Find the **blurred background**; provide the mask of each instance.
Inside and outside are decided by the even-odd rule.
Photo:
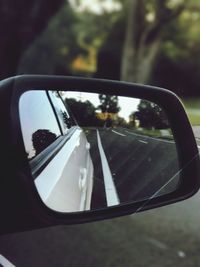
[[[200,46],[200,4],[198,0],[166,0],[162,1],[154,0],[143,1],[129,0],[72,0],[68,1],[60,0],[56,1],[38,0],[32,0],[28,2],[21,0],[14,3],[10,0],[5,1],[1,0],[0,21],[1,29],[0,52],[0,77],[4,78],[13,75],[25,73],[53,74],[70,75],[105,78],[130,81],[161,86],[172,90],[181,95],[188,96],[196,96],[199,92],[200,74],[200,62],[199,58]]]
[[[90,0],[28,0],[0,0],[0,79],[20,74],[50,74],[106,78],[160,86],[175,92],[181,98],[185,105],[197,139],[200,138],[200,16],[200,2],[196,0]],[[18,266],[78,266],[84,261],[86,266],[172,266],[200,266],[200,235],[198,227],[200,217],[199,210],[200,200],[198,194],[192,199],[170,206],[124,218],[78,226],[55,227],[48,229],[9,235],[0,237],[0,252]]]

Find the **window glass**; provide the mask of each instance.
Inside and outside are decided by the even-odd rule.
[[[68,131],[74,124],[73,120],[69,114],[58,92],[56,91],[50,91],[48,92],[51,99],[56,112],[63,132],[63,134],[66,134]]]
[[[57,121],[46,92],[41,90],[42,91],[28,91],[23,94],[20,99],[19,106],[20,120],[21,126],[25,147],[27,153],[28,159],[31,159],[40,153],[57,139],[61,135],[59,127]]]

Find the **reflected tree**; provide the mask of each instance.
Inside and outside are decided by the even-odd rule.
[[[76,99],[72,98],[66,98],[66,103],[69,107],[79,126],[94,126],[98,124],[98,120],[96,116],[96,110],[93,104],[89,101],[88,100],[84,102],[78,101]]]
[[[118,115],[115,121],[115,126],[118,127],[127,127],[128,125],[125,119],[119,116]]]
[[[55,141],[57,138],[56,134],[53,133],[48,130],[44,129],[40,129],[33,133],[32,138],[33,147],[35,150],[35,156],[42,152],[42,151]]]
[[[139,120],[140,126],[140,127],[150,129],[154,128],[155,129],[165,129],[170,127],[169,124],[168,118],[167,118],[165,113],[163,109],[156,104],[145,100],[141,100],[138,106],[138,111],[134,112],[131,116],[133,116],[136,118],[135,119]]]
[[[118,104],[118,96],[113,96],[109,95],[99,94],[100,105],[98,107],[102,112],[102,113],[106,112],[111,113],[118,113],[120,110],[120,108]]]
[[[63,120],[65,124],[68,129],[72,127],[73,123],[72,119],[69,117],[65,111],[63,113],[61,110],[61,113]]]
[[[136,117],[135,112],[134,112],[130,114],[129,117],[129,127],[131,128],[135,128],[136,126],[136,119],[137,121]]]
[[[111,127],[113,124],[114,119],[116,116],[116,115],[120,110],[120,108],[118,104],[118,96],[110,95],[99,94],[100,106],[99,104],[98,109],[100,109],[105,118],[105,122],[104,126],[109,127]]]

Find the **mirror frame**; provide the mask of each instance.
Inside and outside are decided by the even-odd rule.
[[[38,220],[50,225],[63,224],[73,224],[112,218],[150,209],[170,204],[188,198],[196,193],[200,186],[200,163],[198,150],[192,129],[183,106],[177,96],[173,93],[165,89],[149,86],[124,82],[96,79],[59,76],[31,75],[24,75],[14,77],[4,80],[0,87],[11,91],[11,105],[10,109],[12,137],[12,144],[14,148],[14,156],[16,159],[17,175],[22,180],[26,190],[26,198]],[[181,183],[179,188],[175,191],[171,193],[147,200],[136,202],[123,204],[118,206],[108,207],[96,210],[71,213],[64,213],[55,211],[48,208],[42,201],[36,189],[31,173],[30,167],[27,160],[20,125],[19,110],[18,106],[20,97],[24,92],[31,90],[51,90],[68,91],[67,88],[70,88],[69,91],[77,91],[132,97],[143,99],[153,102],[160,106],[167,113],[176,144],[181,169],[184,169],[181,173]]]

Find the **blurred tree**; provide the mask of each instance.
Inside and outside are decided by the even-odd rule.
[[[85,4],[84,11],[80,11],[81,3],[85,1],[78,1],[76,8],[74,9],[77,13],[79,18],[79,22],[76,27],[78,34],[78,41],[81,47],[88,52],[84,55],[80,55],[78,60],[82,61],[82,65],[84,65],[83,62],[85,62],[85,69],[87,68],[90,74],[96,72],[97,60],[97,54],[99,50],[105,42],[106,39],[110,33],[116,21],[118,21],[119,17],[121,14],[121,8],[122,4],[117,1],[112,0],[110,1],[100,1],[102,0],[89,4]],[[106,2],[111,4],[111,8],[106,8]],[[93,10],[96,5],[97,10],[95,11]],[[115,4],[118,4],[116,9]],[[84,4],[81,8],[83,9]]]
[[[128,125],[125,119],[119,116],[118,115],[114,122],[114,126],[119,127],[127,127]]]
[[[129,116],[129,127],[132,128],[133,127],[134,129],[137,125],[136,120],[137,120],[135,114],[135,112],[132,112]]]
[[[118,19],[114,24],[108,35],[103,44],[99,50],[97,57],[97,70],[95,74],[95,77],[111,79],[119,80],[120,78],[120,71],[121,59],[123,48],[123,44],[125,37],[125,17],[124,12],[122,12]]]
[[[98,123],[98,119],[97,119],[95,110],[96,110],[92,103],[89,101],[88,100],[84,102],[78,101],[76,99],[72,98],[66,98],[65,100],[67,105],[70,109],[79,126],[87,127],[88,126],[96,126]]]
[[[166,26],[181,14],[187,5],[185,1],[160,0],[151,0],[147,1],[139,0],[127,0],[127,7],[128,8],[127,15],[127,22],[126,33],[122,57],[121,74],[121,79],[127,81],[145,83],[149,82],[159,53],[162,39],[166,29]]]
[[[51,74],[68,75],[72,74],[72,63],[75,58],[80,54],[84,55],[88,52],[82,48],[78,41],[79,32],[78,32],[76,27],[79,22],[79,18],[75,14],[70,5],[66,3],[60,10],[51,20],[45,30],[30,47],[25,54],[20,63],[19,70],[20,73],[30,73]]]
[[[200,82],[200,63],[199,59],[200,51],[200,6],[200,2],[195,0],[187,2],[187,6],[178,18],[174,21],[168,25],[168,30],[165,34],[163,43],[160,51],[160,55],[154,72],[152,78],[153,83],[159,86],[167,88],[175,92],[181,96],[199,96],[200,94],[199,86]]]
[[[186,1],[182,0],[177,1],[173,0],[167,0],[161,1],[157,0],[139,1],[135,1],[126,0],[122,2],[123,6],[121,13],[100,50],[98,54],[97,71],[95,76],[103,78],[120,79],[135,82],[156,84],[157,85],[168,88],[180,94],[191,94],[194,90],[198,95],[200,78],[200,63],[197,56],[200,52],[200,11],[200,2],[197,0]]]
[[[99,94],[100,105],[98,106],[98,110],[99,108],[104,115],[105,113],[105,120],[104,127],[112,127],[114,123],[115,117],[117,116],[115,116],[120,110],[120,108],[118,104],[118,96],[110,95]]]
[[[118,96],[113,96],[109,95],[99,94],[100,105],[98,107],[102,112],[103,113],[107,112],[108,113],[118,113],[120,110],[120,108],[118,104]]]
[[[163,109],[156,104],[145,100],[141,100],[138,106],[138,111],[137,111],[130,115],[134,117],[135,117],[136,120],[139,120],[140,126],[140,127],[150,129],[154,128],[155,129],[165,129],[170,127],[169,124],[169,122],[167,118]]]
[[[22,0],[17,1],[7,0],[1,0],[0,19],[0,31],[1,35],[0,42],[0,79],[10,76],[15,75],[17,71],[19,60],[24,52],[28,47],[35,39],[45,28],[50,18],[57,12],[64,2],[64,0],[59,0],[55,1],[51,0],[28,0],[30,1]]]

